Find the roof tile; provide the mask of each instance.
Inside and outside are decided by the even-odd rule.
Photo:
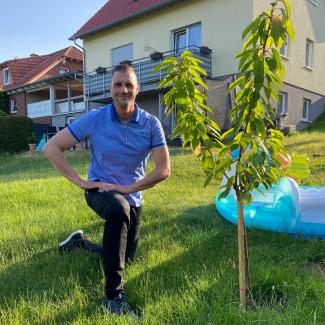
[[[33,55],[27,58],[9,60],[1,64],[3,66],[7,66],[9,69],[11,77],[11,81],[10,85],[4,86],[4,89],[7,90],[15,88],[29,83],[35,81],[41,80],[49,76],[45,73],[63,59],[71,59],[79,61],[82,61],[82,52],[74,47],[71,46],[47,55]]]
[[[173,2],[176,2],[176,0],[109,0],[101,9],[80,28],[71,38],[82,38],[86,34],[96,31],[101,28],[118,21],[131,17],[140,13],[143,11],[147,11],[154,8],[162,5],[166,5]]]

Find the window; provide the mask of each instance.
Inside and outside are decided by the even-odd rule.
[[[11,81],[9,69],[7,68],[6,67],[3,71],[3,84],[6,85],[10,84]]]
[[[307,99],[303,99],[303,105],[302,120],[305,121],[309,121],[310,115],[310,110],[311,100]]]
[[[176,31],[174,31],[174,50],[178,50],[187,48],[191,46],[195,46],[200,47],[201,45],[201,24],[195,24],[197,25],[192,25],[181,29]]]
[[[132,61],[133,59],[133,44],[131,43],[111,50],[111,65],[114,66],[118,65],[120,62],[125,61]]]
[[[69,116],[67,117],[66,118],[66,125],[69,125],[73,123],[75,119],[73,116]]]
[[[287,111],[287,93],[281,92],[278,94],[279,100],[277,104],[277,113],[281,115],[286,115]]]
[[[313,46],[314,42],[308,39],[306,41],[306,53],[305,62],[305,66],[309,68],[312,68],[313,62]]]
[[[17,100],[11,99],[10,103],[11,105],[10,104],[11,108],[11,113],[16,113],[17,112],[17,108],[16,101]]]
[[[281,48],[280,47],[280,51],[281,55],[287,58],[288,58],[289,46],[289,37],[286,33],[286,37],[285,42]]]
[[[59,75],[61,75],[69,72],[69,69],[60,67],[59,70]]]

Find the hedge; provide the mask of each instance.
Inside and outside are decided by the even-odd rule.
[[[33,132],[32,127],[32,121],[30,118],[22,116],[0,116],[0,153],[8,152],[11,153],[15,153],[23,151],[28,148],[28,141],[31,137]]]
[[[8,114],[9,112],[9,95],[4,91],[0,88],[0,110],[1,110]]]

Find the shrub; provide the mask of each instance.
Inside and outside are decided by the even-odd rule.
[[[28,140],[32,135],[33,130],[32,129],[32,121],[30,118],[22,116],[0,116],[0,153],[8,152],[13,153],[20,152],[28,148]]]
[[[0,109],[0,116],[8,116],[8,114],[4,111]]]
[[[5,113],[9,113],[9,95],[4,91],[0,88],[0,110],[4,111]]]

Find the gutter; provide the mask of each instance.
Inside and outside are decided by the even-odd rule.
[[[76,79],[76,77],[80,77],[84,75],[80,72],[76,71],[72,72],[68,72],[67,74],[63,75],[59,75],[54,77],[50,77],[42,80],[37,81],[27,84],[16,87],[11,88],[8,90],[4,90],[9,94],[13,94],[21,92],[27,91],[31,88],[33,89],[37,87],[37,85],[41,86],[51,84],[49,83],[61,80],[64,81],[72,79]]]
[[[74,40],[78,38],[82,39],[100,31],[112,28],[121,24],[140,17],[152,12],[163,8],[168,6],[169,5],[179,2],[183,1],[185,0],[168,0],[163,3],[157,5],[153,7],[144,9],[134,14],[129,15],[118,20],[102,25],[91,30],[91,31],[78,34],[78,33],[73,35],[68,39],[70,40]]]

